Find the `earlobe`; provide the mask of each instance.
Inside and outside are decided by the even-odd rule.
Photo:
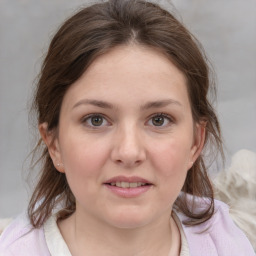
[[[39,131],[42,139],[46,145],[48,149],[49,154],[51,158],[56,169],[60,172],[64,172],[63,164],[62,163],[60,149],[58,140],[55,136],[54,132],[48,130],[48,124],[46,123],[41,123],[43,124],[39,124]]]

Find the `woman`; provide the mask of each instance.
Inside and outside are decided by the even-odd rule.
[[[38,144],[43,150],[40,160],[43,164],[39,180],[28,207],[28,216],[20,217],[7,228],[1,238],[1,253],[7,255],[121,255],[255,255],[246,237],[229,218],[227,205],[214,200],[211,184],[208,178],[202,151],[207,144],[222,154],[221,135],[217,118],[207,96],[210,89],[214,89],[209,80],[209,71],[204,55],[192,35],[172,15],[155,4],[143,1],[109,0],[83,9],[66,21],[53,38],[43,65],[35,96],[34,107],[37,113],[41,139]]]

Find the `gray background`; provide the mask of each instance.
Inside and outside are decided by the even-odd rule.
[[[28,124],[28,112],[34,80],[38,72],[42,58],[51,37],[60,23],[86,1],[76,0],[0,0],[0,121],[0,217],[13,217],[26,208],[29,191],[26,178],[29,168],[29,160],[26,159],[34,144],[33,138],[36,132]],[[220,119],[226,146],[227,166],[231,156],[240,149],[248,149],[256,152],[256,32],[256,0],[174,0],[173,2],[182,20],[201,42],[214,65],[217,74],[219,87],[217,111]]]

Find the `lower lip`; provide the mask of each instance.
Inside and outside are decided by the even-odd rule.
[[[126,198],[130,198],[137,197],[147,192],[152,186],[153,185],[139,186],[141,187],[131,188],[125,188],[114,186],[112,186],[108,184],[104,184],[110,191],[119,196]]]

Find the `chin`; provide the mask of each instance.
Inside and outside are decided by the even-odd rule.
[[[135,229],[140,228],[146,225],[148,223],[144,220],[146,219],[139,221],[141,220],[133,219],[129,218],[128,220],[128,218],[126,219],[118,220],[114,221],[110,224],[116,228],[121,229]]]
[[[142,227],[146,225],[153,219],[152,216],[149,216],[141,211],[139,212],[126,211],[128,210],[117,213],[117,212],[111,214],[108,222],[109,222],[110,225],[121,229],[133,229]]]

